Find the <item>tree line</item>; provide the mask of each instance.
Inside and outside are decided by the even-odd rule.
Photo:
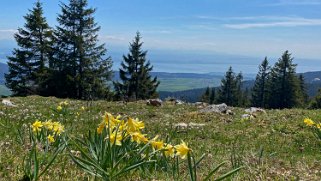
[[[18,28],[18,32],[14,36],[17,43],[18,47],[13,50],[12,56],[8,57],[8,62],[9,72],[5,76],[6,82],[6,86],[11,89],[14,95],[19,96],[25,96],[35,94],[45,96],[54,96],[63,98],[90,99],[110,99],[114,98],[121,99],[144,99],[157,96],[156,90],[159,83],[156,77],[151,77],[150,73],[153,68],[150,63],[146,58],[147,52],[142,50],[143,43],[139,31],[130,46],[129,53],[125,56],[124,54],[120,70],[120,82],[112,82],[113,73],[112,68],[113,63],[111,59],[108,55],[104,44],[99,44],[98,39],[98,33],[101,27],[95,22],[94,15],[96,9],[92,8],[88,8],[88,4],[87,0],[70,0],[68,4],[60,3],[61,11],[57,18],[58,25],[54,28],[49,26],[44,15],[42,5],[38,0],[34,7],[24,16],[25,22],[23,28]],[[115,92],[112,90],[111,85],[114,85]]]
[[[243,90],[241,88],[242,76],[241,72],[237,75],[233,72],[232,67],[229,68],[221,82],[221,86],[218,88],[207,88],[201,99],[202,101],[210,103],[226,103],[227,105],[244,107],[249,106],[253,106],[265,108],[285,108],[302,107],[306,106],[308,99],[307,91],[302,74],[298,75],[296,73],[296,66],[298,65],[293,63],[293,58],[289,52],[285,51],[272,68],[266,56],[259,67],[259,70],[257,74],[253,88],[250,90],[247,89]]]

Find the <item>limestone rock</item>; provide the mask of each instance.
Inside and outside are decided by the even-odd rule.
[[[5,106],[16,107],[18,106],[14,104],[8,99],[3,99],[2,102]]]
[[[162,100],[158,99],[149,99],[149,101],[148,99],[146,103],[147,105],[156,106],[157,107],[162,105],[163,101],[162,103]]]

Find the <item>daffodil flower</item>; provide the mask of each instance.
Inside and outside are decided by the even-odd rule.
[[[173,158],[175,156],[174,151],[175,151],[174,146],[170,145],[172,144],[167,144],[164,148],[165,152],[164,150],[164,153],[166,157],[172,157]]]
[[[191,150],[186,144],[183,140],[182,143],[180,145],[176,145],[175,148],[176,150],[176,154],[182,158],[180,159],[185,159],[188,154]]]
[[[311,119],[307,118],[305,120],[304,118],[304,123],[308,126],[313,126],[315,124]]]
[[[57,110],[60,111],[63,109],[62,106],[58,105],[60,106],[57,106]]]
[[[56,142],[55,141],[55,140],[53,136],[52,135],[48,135],[48,137],[47,138],[50,143]]]
[[[41,131],[41,129],[43,126],[42,122],[38,120],[36,120],[32,125],[33,132],[37,132]]]
[[[139,144],[141,143],[145,143],[145,145],[148,141],[148,139],[144,136],[146,135],[144,135],[139,132],[135,132],[130,134],[131,136],[131,141],[134,142],[134,141]]]
[[[136,119],[128,118],[127,125],[128,128],[127,129],[128,132],[135,132],[140,130],[144,128],[145,126],[143,121],[139,121],[136,117]]]

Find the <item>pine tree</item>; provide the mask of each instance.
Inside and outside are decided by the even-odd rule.
[[[146,99],[157,96],[156,90],[159,84],[157,77],[152,78],[150,74],[153,68],[148,60],[146,63],[147,51],[143,51],[142,48],[143,42],[141,42],[141,37],[139,32],[137,32],[135,37],[132,43],[130,43],[129,54],[123,56],[123,60],[121,64],[121,68],[119,70],[120,78],[123,82],[114,82],[117,98],[127,98],[133,100]]]
[[[235,106],[243,106],[244,98],[244,96],[242,90],[242,84],[243,76],[241,72],[235,77],[236,87],[235,97],[237,98],[237,102],[236,102]]]
[[[6,76],[6,85],[13,91],[15,95],[45,94],[48,85],[46,81],[48,77],[48,65],[51,58],[52,52],[52,31],[43,15],[43,9],[41,4],[39,1],[35,3],[35,7],[31,10],[29,12],[24,18],[26,22],[23,28],[19,28],[17,32],[14,37],[19,47],[13,50],[13,56],[8,57],[9,61],[8,64],[9,68],[9,72]]]
[[[265,58],[259,67],[259,71],[256,77],[256,78],[253,89],[252,90],[252,97],[251,102],[252,106],[258,107],[262,107],[262,108],[266,107],[267,95],[267,80],[269,73],[270,67],[266,56]]]
[[[311,101],[310,105],[309,106],[310,109],[320,109],[321,107],[321,89],[319,89],[316,95]]]
[[[210,101],[210,89],[211,88],[207,87],[205,92],[204,93],[201,97],[201,102],[209,103]]]
[[[295,69],[297,65],[293,63],[293,59],[288,51],[285,51],[281,58],[276,62],[269,75],[268,80],[268,88],[269,94],[267,103],[269,108],[291,108],[298,105],[298,98],[299,82]]]
[[[210,104],[214,104],[215,103],[216,95],[216,89],[213,87],[211,90],[210,98],[209,102]]]
[[[232,67],[229,67],[229,68],[221,82],[221,86],[218,90],[218,102],[223,103],[225,103],[230,106],[238,106],[239,104],[239,93],[241,78],[241,74],[240,74],[237,76],[235,76],[235,74],[232,69]]]
[[[299,100],[301,105],[304,106],[305,106],[308,101],[309,95],[308,97],[307,90],[303,74],[300,74],[298,78],[299,80],[299,85],[300,89],[299,90],[299,94],[300,100]]]
[[[88,6],[87,0],[70,0],[69,5],[62,3],[61,6],[61,14],[59,14],[57,19],[59,24],[56,28],[55,34],[56,38],[55,51],[55,60],[53,64],[53,78],[51,81],[55,82],[55,94],[60,97],[68,97],[81,99],[100,98],[108,96],[109,90],[107,83],[111,80],[112,72],[111,70],[112,64],[110,57],[106,57],[106,53],[107,51],[104,44],[98,45],[98,32],[100,28],[95,21],[93,14],[95,13],[95,9],[86,7]]]

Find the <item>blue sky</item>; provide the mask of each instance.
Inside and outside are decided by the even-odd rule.
[[[321,70],[321,22],[321,0],[120,0],[89,0],[89,6],[98,8],[95,17],[101,27],[100,40],[105,43],[115,63],[115,70],[119,64],[122,54],[127,52],[128,44],[133,38],[137,29],[142,33],[145,49],[149,50],[149,57],[154,65],[156,71],[185,72],[224,72],[231,64],[237,71],[250,72],[256,72],[258,65],[266,55],[274,62],[286,50],[290,51],[299,63],[298,71]],[[28,9],[32,8],[34,0],[11,0],[2,2],[0,14],[0,54],[8,54],[8,50],[14,46],[13,33],[25,23],[22,16],[26,14]],[[43,2],[45,14],[50,25],[56,26],[56,15],[60,12],[59,1],[49,0]]]

